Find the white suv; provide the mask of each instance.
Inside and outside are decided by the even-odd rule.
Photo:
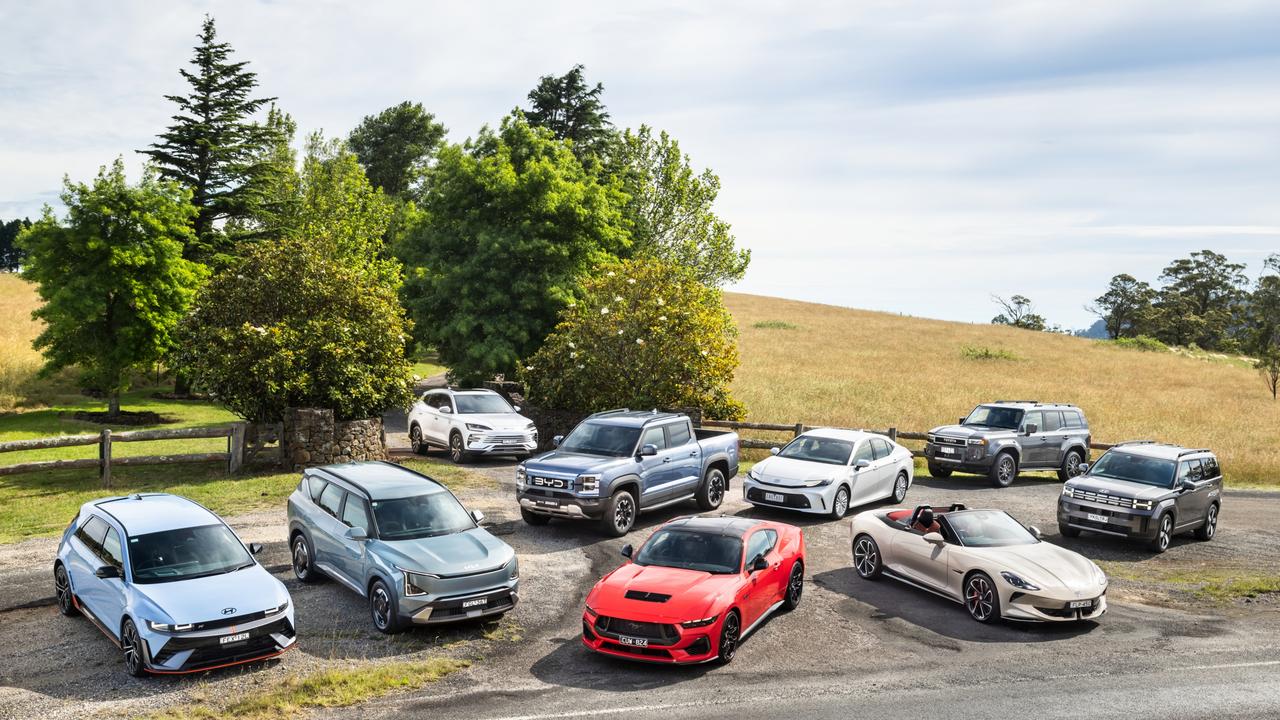
[[[538,448],[538,435],[534,423],[518,413],[520,407],[514,407],[495,391],[481,389],[455,390],[449,389],[436,389],[425,392],[409,411],[409,436],[414,453],[425,453],[432,448],[447,448],[453,461],[461,464],[476,455],[513,455],[522,460]]]

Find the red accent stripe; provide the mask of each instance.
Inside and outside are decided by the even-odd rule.
[[[280,651],[257,657],[209,667],[189,670],[160,670],[147,668],[148,673],[163,675],[170,675],[191,674],[216,670],[243,664],[261,661],[277,657],[297,646],[296,640],[293,644]]]

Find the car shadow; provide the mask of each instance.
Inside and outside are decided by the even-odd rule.
[[[1005,621],[989,624],[978,623],[971,618],[962,605],[887,577],[874,581],[862,580],[850,566],[817,574],[811,580],[820,587],[846,596],[854,601],[847,611],[858,616],[881,621],[899,620],[940,635],[960,641],[984,643],[1016,643],[1043,642],[1068,639],[1091,632],[1099,625],[1091,620],[1074,623],[1026,623]]]
[[[593,652],[583,645],[577,635],[569,638],[558,638],[553,641],[557,643],[556,648],[536,661],[529,670],[535,677],[550,685],[611,692],[632,692],[670,686],[699,679],[716,666],[710,663],[705,664],[672,666],[626,660]]]

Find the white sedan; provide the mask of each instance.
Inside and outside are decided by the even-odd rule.
[[[914,477],[914,464],[911,451],[881,435],[860,431],[824,428],[811,430],[798,436],[784,447],[771,449],[773,456],[758,463],[749,471],[743,485],[744,499],[753,505],[791,509],[801,512],[843,517],[850,507],[885,499],[899,503],[904,500]]]

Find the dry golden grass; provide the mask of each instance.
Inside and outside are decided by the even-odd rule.
[[[42,356],[30,344],[42,329],[42,324],[31,318],[31,312],[39,306],[40,302],[34,286],[12,273],[0,273],[0,360],[0,411],[10,410],[20,403],[24,396],[24,390],[30,383],[42,364]]]
[[[1091,340],[997,326],[948,322],[731,293],[724,297],[739,326],[741,365],[733,386],[736,397],[747,404],[750,421],[817,424],[917,431],[954,421],[980,402],[1007,398],[1076,403],[1085,410],[1096,442],[1149,438],[1215,449],[1232,484],[1280,485],[1280,403],[1273,401],[1258,373],[1237,363],[1115,348]],[[1012,354],[1016,359],[977,359],[964,348],[985,348]]]

